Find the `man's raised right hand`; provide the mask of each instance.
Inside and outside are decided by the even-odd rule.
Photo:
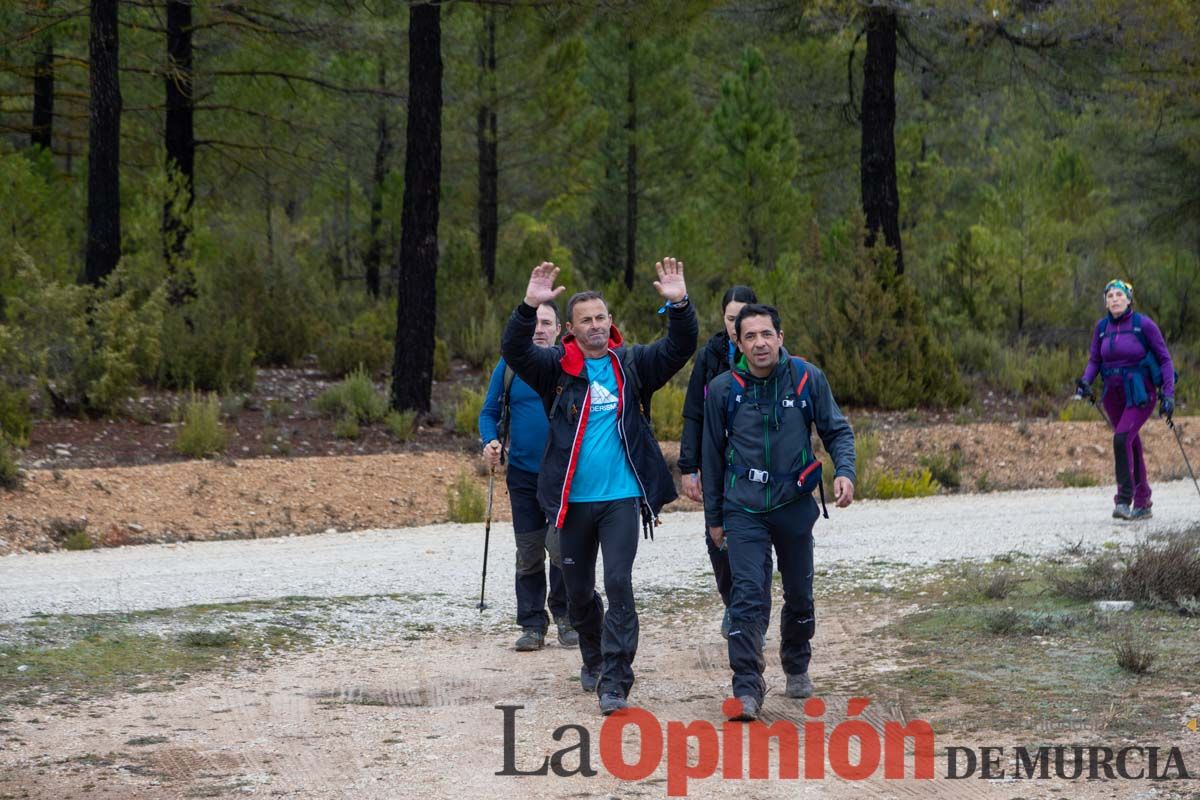
[[[524,302],[535,309],[543,303],[553,301],[566,290],[564,286],[555,287],[554,282],[560,271],[552,262],[543,262],[533,269],[528,283]]]

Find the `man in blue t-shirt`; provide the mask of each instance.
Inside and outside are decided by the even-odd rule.
[[[578,632],[581,658],[580,684],[585,691],[597,692],[601,712],[607,715],[625,707],[635,677],[632,666],[638,646],[639,624],[632,584],[632,569],[638,546],[639,521],[647,537],[661,507],[676,497],[675,484],[651,429],[648,416],[651,395],[685,365],[695,349],[698,325],[687,295],[683,264],[669,257],[656,264],[655,288],[665,301],[662,310],[668,320],[667,335],[648,345],[626,345],[611,319],[606,302],[598,292],[582,292],[570,297],[566,313],[570,332],[556,348],[537,348],[528,341],[540,305],[566,290],[553,284],[560,270],[548,261],[532,270],[524,301],[515,309],[505,329],[502,346],[506,362],[540,395],[548,413],[548,441],[539,470],[538,499],[560,534],[561,561],[571,620]],[[595,590],[598,552],[603,554],[603,579],[608,609]]]
[[[534,651],[543,647],[548,626],[545,558],[548,548],[551,553],[548,606],[556,624],[560,646],[578,647],[578,636],[568,619],[566,592],[553,541],[548,542],[548,520],[537,499],[538,472],[547,436],[547,419],[541,399],[526,383],[509,370],[502,357],[493,371],[478,423],[485,463],[494,468],[500,463],[504,436],[511,431],[507,453],[508,466],[506,480],[509,492],[516,543],[516,565],[515,586],[518,622],[523,631],[516,643],[517,651]],[[548,348],[555,344],[561,329],[557,304],[548,302],[538,307],[536,327],[532,339],[537,347]],[[507,402],[506,431],[499,431]]]

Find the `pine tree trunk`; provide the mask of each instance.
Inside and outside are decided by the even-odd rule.
[[[53,41],[48,35],[43,39],[37,55],[34,70],[31,145],[51,149],[52,143],[54,104],[54,50]]]
[[[91,0],[89,46],[90,62],[89,143],[87,203],[87,233],[85,276],[89,283],[97,285],[113,271],[120,257],[121,234],[119,177],[121,96],[118,67],[118,0]]]
[[[387,101],[381,96],[377,113],[377,145],[375,155],[373,175],[373,187],[370,216],[369,247],[364,259],[366,288],[369,294],[375,299],[381,295],[381,266],[383,246],[380,236],[384,185],[387,173],[387,164],[391,149],[390,129],[387,116]],[[379,86],[381,90],[386,88],[386,66],[381,59],[379,66]]]
[[[478,221],[481,269],[489,288],[494,285],[496,265],[498,234],[498,164],[496,76],[496,29],[495,10],[488,8],[483,11],[484,27],[479,47],[480,91],[480,104],[477,117],[478,167]]]
[[[170,275],[168,282],[168,298],[172,304],[179,305],[196,295],[192,275],[178,274],[179,264],[186,254],[190,228],[187,216],[194,202],[195,154],[196,145],[194,123],[192,0],[168,0],[166,8],[168,69],[165,78],[166,111],[165,124],[166,168],[174,181],[163,206],[162,229],[164,256]]]
[[[873,245],[882,230],[885,243],[896,252],[896,274],[903,274],[904,268],[899,222],[899,208],[894,131],[896,117],[895,100],[895,77],[897,50],[897,21],[894,11],[884,8],[871,8],[867,13],[867,48],[864,66],[861,123],[861,196],[868,232],[866,241],[869,246]]]
[[[633,288],[636,267],[638,210],[638,171],[636,79],[636,42],[632,37],[627,40],[627,115],[626,129],[627,141],[626,166],[626,234],[624,282],[627,289]]]
[[[436,313],[436,275],[438,263],[438,234],[441,163],[442,62],[440,48],[440,6],[431,4],[410,5],[408,103],[406,138],[405,182],[401,222],[400,277],[398,289],[397,322],[390,402],[397,409],[430,410]]]

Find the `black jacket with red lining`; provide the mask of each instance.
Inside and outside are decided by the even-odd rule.
[[[589,387],[584,354],[571,334],[564,337],[561,344],[550,348],[539,348],[531,342],[536,324],[536,309],[522,302],[510,317],[502,338],[502,352],[506,363],[542,397],[549,422],[549,433],[539,472],[538,499],[552,523],[560,529],[565,521],[571,482],[586,428]],[[684,309],[669,308],[667,335],[651,344],[626,346],[615,325],[610,331],[609,350],[618,384],[618,432],[643,492],[643,501],[650,515],[657,515],[662,506],[678,497],[673,479],[647,419],[650,396],[686,365],[696,348],[699,324],[690,303]]]

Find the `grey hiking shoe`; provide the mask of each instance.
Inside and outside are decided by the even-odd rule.
[[[807,698],[812,696],[814,692],[813,684],[807,673],[799,673],[801,674],[787,675],[787,682],[784,696],[791,698]]]
[[[1127,520],[1133,519],[1133,512],[1129,504],[1125,503],[1120,503],[1115,506],[1112,514],[1113,518]]]
[[[1133,507],[1130,516],[1127,518],[1135,521],[1140,520],[1144,520],[1152,518],[1152,510],[1148,507]]]
[[[733,715],[728,718],[732,721],[737,721],[750,722],[758,719],[760,708],[760,703],[754,697],[747,695],[736,697],[741,706],[741,712]]]
[[[565,647],[578,647],[579,643],[579,637],[577,632],[571,625],[566,617],[560,617],[555,619],[558,641],[560,646]]]
[[[580,674],[580,682],[582,689],[586,692],[593,693],[596,691],[600,677],[599,671],[592,671],[586,664],[581,667]]]
[[[525,627],[521,635],[516,642],[515,649],[520,652],[536,651],[542,648],[545,642],[545,630],[533,627]]]
[[[624,697],[614,693],[605,693],[600,696],[599,701],[599,705],[602,715],[607,716],[619,710],[627,708],[628,705]]]
[[[721,625],[721,634],[724,639],[728,640],[731,627],[731,611],[726,607]]]

